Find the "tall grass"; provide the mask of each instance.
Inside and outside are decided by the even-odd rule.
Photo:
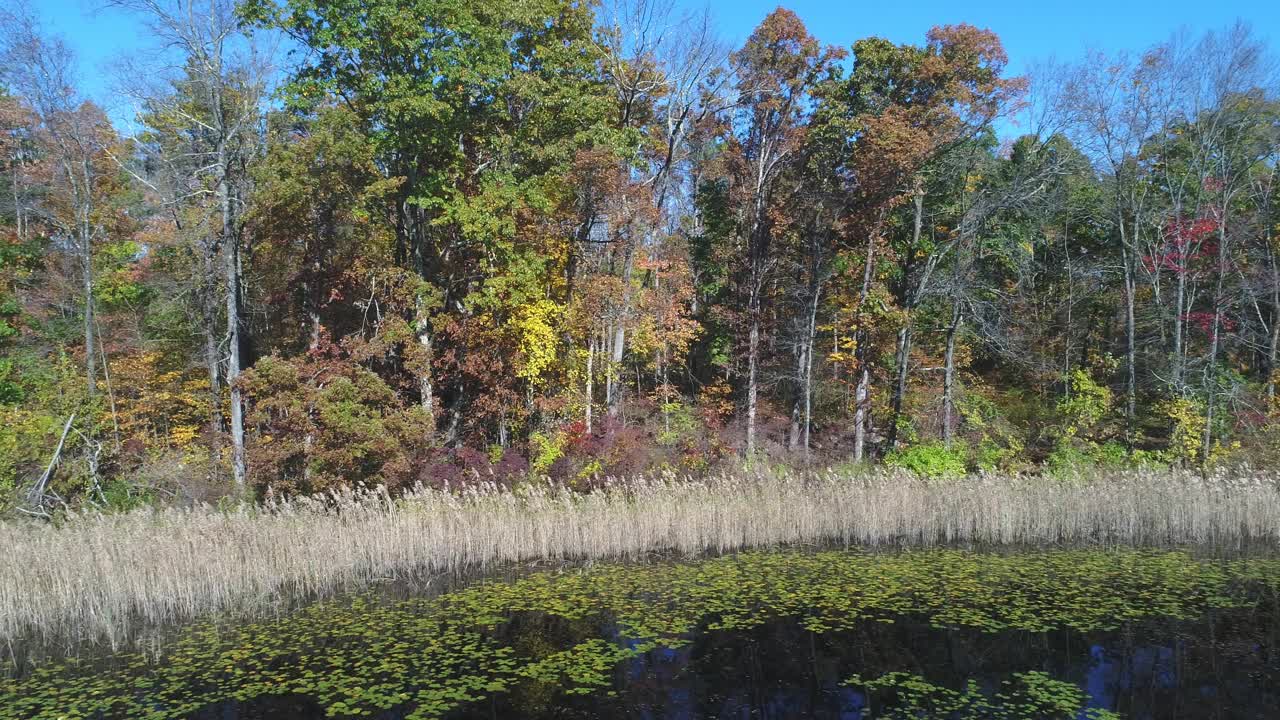
[[[327,593],[377,579],[418,572],[457,571],[512,561],[632,558],[656,551],[690,553],[819,541],[867,545],[952,543],[1030,544],[1229,545],[1280,540],[1280,476],[1273,473],[1238,473],[1203,479],[1189,474],[1137,472],[1067,481],[987,476],[930,484],[903,473],[759,474],[693,479],[672,477],[609,481],[599,490],[581,494],[543,484],[512,491],[486,486],[451,492],[419,488],[394,500],[382,490],[346,492],[235,509],[146,509],[123,514],[86,514],[56,525],[0,522],[0,639],[81,639],[119,642],[138,626],[190,619],[208,612],[250,610],[283,598]]]

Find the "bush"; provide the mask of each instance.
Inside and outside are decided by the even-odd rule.
[[[960,394],[957,406],[971,451],[969,467],[988,472],[1015,472],[1027,469],[1026,437],[1030,429],[1042,421],[1036,414],[1040,408],[1018,392],[997,392],[990,388],[978,386]]]
[[[1022,460],[1022,448],[1015,437],[1009,446],[1002,446],[990,438],[984,435],[974,448],[971,454],[971,465],[977,469],[986,472],[995,472],[1016,467]]]
[[[1113,441],[1100,444],[1077,441],[1072,442],[1069,438],[1063,440],[1058,446],[1046,459],[1045,464],[1048,475],[1067,475],[1098,470],[1121,470],[1152,466],[1153,461],[1150,453],[1143,451],[1131,451],[1123,444]]]
[[[1097,446],[1091,454],[1095,462],[1102,466],[1116,469],[1129,467],[1133,462],[1128,450],[1122,443],[1111,441]]]
[[[249,408],[246,419],[249,460],[254,485],[287,493],[311,493],[361,484],[397,486],[408,483],[413,477],[415,462],[428,447],[430,421],[419,405],[407,403],[382,377],[350,359],[331,352],[316,352],[304,357],[288,359],[270,356],[261,359],[241,377]]]
[[[906,469],[923,478],[934,479],[963,476],[967,471],[964,448],[957,446],[949,446],[940,442],[930,442],[891,452],[885,459],[886,464]]]
[[[1068,383],[1071,393],[1057,402],[1057,409],[1061,418],[1061,433],[1064,438],[1090,437],[1098,434],[1104,421],[1110,415],[1113,405],[1113,395],[1110,389],[1098,383],[1085,370],[1076,370],[1068,377]]]
[[[1045,460],[1046,473],[1050,475],[1068,475],[1091,469],[1095,466],[1090,454],[1073,443],[1067,442],[1061,442]]]

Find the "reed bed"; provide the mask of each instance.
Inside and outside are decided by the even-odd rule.
[[[0,522],[0,638],[10,641],[80,640],[122,642],[133,628],[192,619],[207,613],[253,610],[290,597],[323,595],[381,579],[423,573],[468,571],[500,563],[636,558],[659,551],[692,554],[810,542],[857,545],[1012,544],[1087,544],[1236,546],[1280,541],[1280,474],[1247,471],[1208,477],[1166,472],[1128,472],[1107,477],[1052,481],[1041,478],[979,476],[944,482],[925,482],[907,474],[883,471],[867,473],[752,474],[693,479],[673,476],[610,481],[587,494],[539,483],[512,491],[484,485],[454,491],[419,488],[394,499],[381,489],[341,492],[241,508],[144,509],[124,514],[85,514],[56,525]]]

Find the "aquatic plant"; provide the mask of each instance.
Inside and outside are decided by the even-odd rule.
[[[88,639],[121,645],[140,627],[187,620],[212,612],[255,613],[298,597],[315,597],[360,587],[372,580],[423,572],[463,571],[507,562],[633,559],[664,551],[687,555],[810,542],[862,545],[926,546],[949,543],[1237,546],[1246,541],[1274,542],[1280,538],[1280,494],[1275,473],[1210,476],[1133,471],[1108,477],[1029,478],[984,476],[929,482],[899,471],[870,473],[760,474],[691,479],[673,477],[610,480],[589,493],[541,483],[510,490],[492,486],[453,491],[421,488],[397,498],[380,489],[271,502],[259,507],[143,509],[121,514],[85,514],[54,524],[0,522],[0,639]]]
[[[937,685],[916,674],[898,671],[867,680],[855,674],[845,684],[863,688],[871,695],[881,696],[872,707],[887,706],[886,711],[876,716],[882,720],[918,720],[923,717],[956,720],[1025,720],[1032,718],[1044,720],[1118,720],[1119,716],[1111,711],[1087,707],[1087,696],[1077,685],[1053,679],[1040,671],[1016,673],[1002,684],[1000,692],[987,694],[972,680],[959,690]]]
[[[966,628],[984,632],[1105,631],[1156,618],[1195,619],[1213,609],[1257,607],[1262,598],[1280,590],[1280,559],[1202,561],[1184,552],[1075,550],[1002,555],[949,550],[886,553],[853,551],[748,553],[688,563],[605,564],[585,569],[548,571],[511,581],[485,582],[433,598],[386,604],[368,598],[318,603],[281,618],[226,627],[207,621],[189,628],[155,661],[137,652],[39,667],[25,676],[0,679],[0,720],[35,718],[181,718],[215,703],[285,696],[305,697],[334,717],[358,717],[397,707],[410,718],[433,718],[488,696],[537,688],[570,695],[610,691],[618,664],[655,648],[676,648],[707,632],[743,632],[777,618],[791,618],[818,636],[913,616],[941,629]],[[906,713],[951,708],[992,710],[972,717],[1075,717],[1083,702],[1079,688],[1030,670],[1007,677],[1007,687],[995,694],[943,686],[902,672],[847,680],[875,695],[878,704]],[[562,631],[551,637],[529,635],[548,620],[557,620]]]

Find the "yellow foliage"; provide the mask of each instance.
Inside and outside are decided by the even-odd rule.
[[[1161,404],[1160,411],[1173,423],[1173,431],[1170,440],[1169,452],[1173,455],[1173,459],[1193,463],[1198,459],[1202,451],[1203,437],[1206,421],[1201,403],[1188,398],[1174,398]]]
[[[191,444],[197,438],[199,431],[198,426],[188,425],[178,425],[170,428],[168,441],[171,446],[178,448],[185,448]]]
[[[201,429],[207,422],[210,415],[208,380],[197,370],[167,367],[164,353],[150,351],[111,358],[110,368],[115,394],[117,418],[123,438],[140,440],[145,446],[184,449],[196,442]]]
[[[547,299],[542,299],[520,309],[509,326],[515,334],[519,356],[516,371],[517,376],[526,380],[535,386],[542,384],[544,373],[554,365],[556,358],[557,336],[555,327],[563,310],[559,304]]]

